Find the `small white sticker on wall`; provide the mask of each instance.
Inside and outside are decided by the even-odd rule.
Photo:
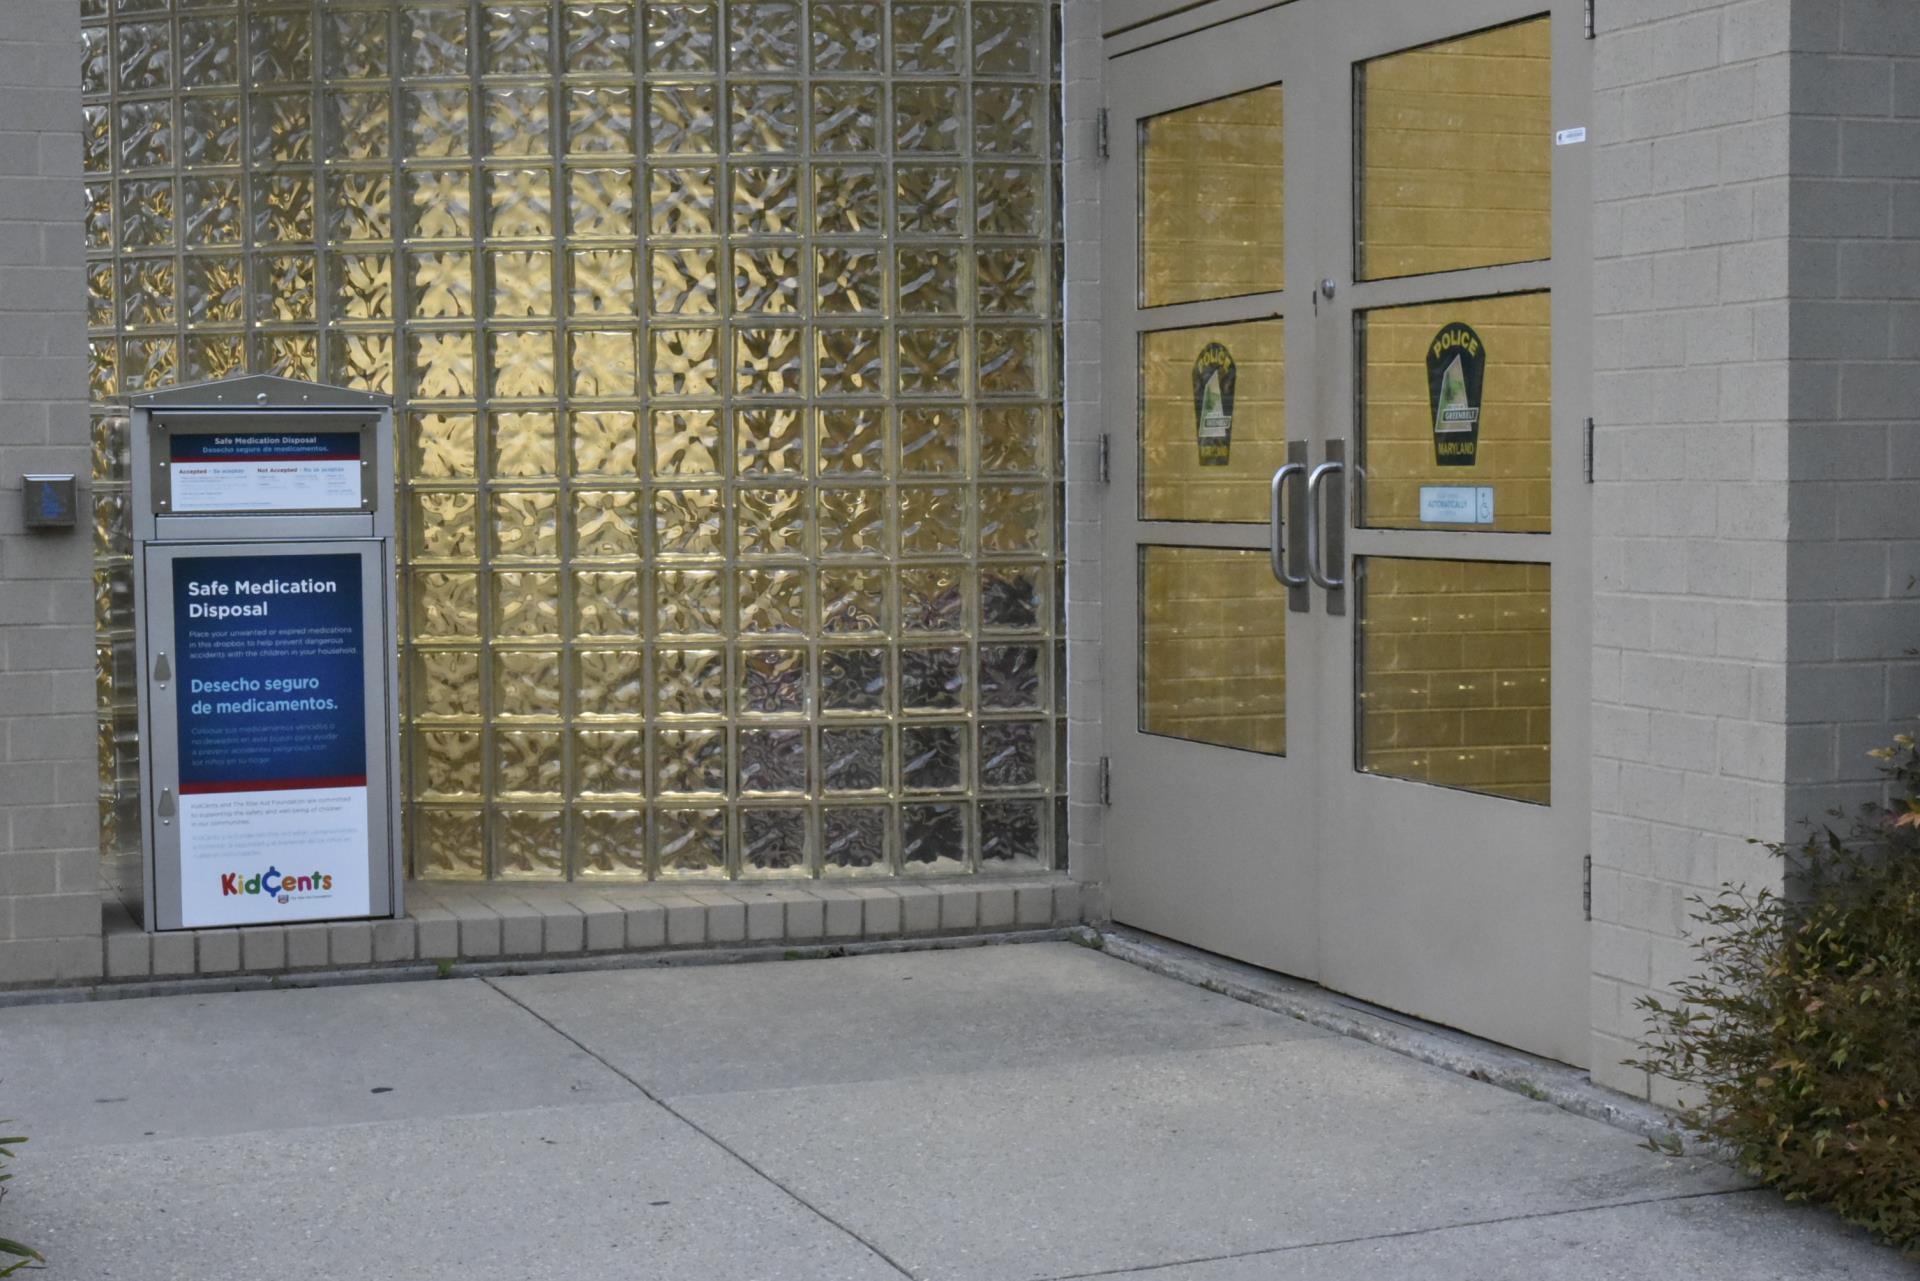
[[[1582,126],[1558,131],[1555,136],[1556,146],[1566,146],[1584,143],[1587,138],[1587,128]]]
[[[1488,486],[1420,486],[1420,520],[1424,523],[1463,524],[1494,524],[1494,489]]]

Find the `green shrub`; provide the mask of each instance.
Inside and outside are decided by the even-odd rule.
[[[1797,847],[1772,847],[1787,864],[1787,894],[1727,887],[1713,900],[1696,900],[1698,975],[1675,988],[1675,1000],[1642,999],[1651,1027],[1635,1066],[1682,1084],[1694,1106],[1682,1115],[1687,1124],[1726,1144],[1746,1171],[1794,1199],[1823,1204],[1911,1254],[1920,1255],[1920,755],[1912,735],[1901,735],[1894,747],[1874,753],[1886,762],[1892,802],[1865,808],[1840,830],[1821,829]]]
[[[0,1277],[6,1277],[43,1260],[39,1253],[22,1243],[0,1236]],[[4,1170],[4,1164],[14,1158],[13,1147],[27,1141],[24,1137],[17,1136],[0,1137],[0,1200],[4,1199],[6,1182],[12,1178],[12,1174]]]

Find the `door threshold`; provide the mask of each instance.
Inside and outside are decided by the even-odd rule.
[[[1677,1140],[1689,1151],[1711,1153],[1715,1149],[1682,1129],[1669,1111],[1594,1083],[1586,1071],[1330,991],[1323,987],[1132,928],[1108,925],[1097,930],[1101,950],[1140,968],[1358,1040],[1632,1133],[1670,1150]]]

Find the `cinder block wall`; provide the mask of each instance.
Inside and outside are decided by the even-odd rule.
[[[1793,108],[1789,335],[1792,355],[1788,577],[1787,817],[1796,822],[1879,794],[1880,776],[1866,753],[1920,720],[1920,534],[1920,6],[1908,0],[1797,0],[1791,81]]]
[[[98,977],[101,969],[98,838],[94,746],[90,504],[84,497],[75,530],[29,534],[22,526],[20,476],[29,472],[71,472],[85,480],[90,470],[86,394],[79,73],[79,6],[72,0],[6,0],[0,24],[0,985]]]
[[[1905,0],[1687,0],[1681,3],[1604,5],[1596,58],[1595,408],[1601,425],[1595,517],[1593,1072],[1604,1083],[1661,1097],[1663,1087],[1619,1066],[1644,1024],[1632,1002],[1694,969],[1684,935],[1690,897],[1730,882],[1777,882],[1779,867],[1747,838],[1785,839],[1835,804],[1854,804],[1880,790],[1867,752],[1920,712],[1920,472],[1920,9]]]
[[[1594,520],[1592,1072],[1603,1083],[1642,1094],[1650,1083],[1619,1065],[1644,1025],[1633,1001],[1688,972],[1687,899],[1722,883],[1772,874],[1746,841],[1784,834],[1790,505],[1789,222],[1793,0],[1682,0],[1604,4],[1594,56],[1594,411],[1598,426]]]
[[[1062,8],[1063,97],[1061,139],[1065,182],[1062,212],[1065,256],[1064,329],[1066,504],[1068,872],[1087,887],[1086,919],[1101,920],[1106,916],[1103,811],[1098,799],[1098,762],[1103,750],[1101,731],[1101,486],[1098,479],[1098,442],[1101,431],[1100,216],[1097,142],[1098,114],[1102,106],[1104,58],[1100,4],[1067,2]]]

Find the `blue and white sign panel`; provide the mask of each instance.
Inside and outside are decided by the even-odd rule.
[[[346,554],[178,556],[172,562],[171,600],[176,661],[179,874],[182,925],[193,927],[369,915],[369,780],[368,645],[385,643],[367,632],[362,555]]]
[[[359,432],[256,433],[177,433],[170,438],[167,454],[171,514],[291,511],[356,511],[362,508],[362,438]]]

